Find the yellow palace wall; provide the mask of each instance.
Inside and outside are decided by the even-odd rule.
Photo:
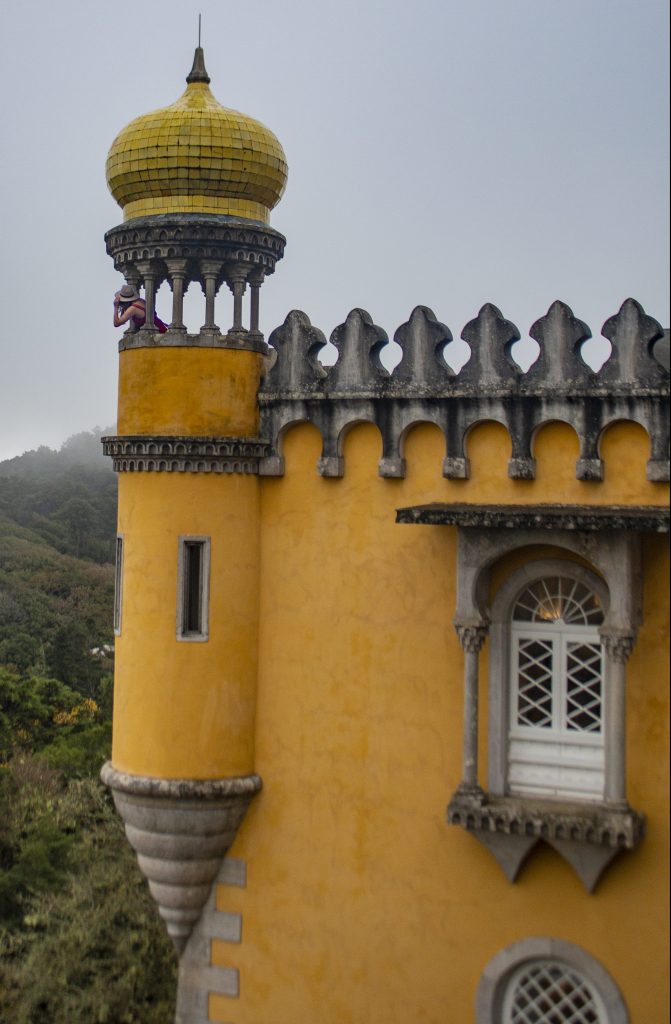
[[[248,481],[260,490],[260,602],[254,766],[265,786],[253,802],[229,855],[247,861],[247,888],[218,887],[217,908],[243,914],[242,944],[213,941],[212,963],[240,969],[240,998],[208,997],[211,1019],[242,1024],[466,1024],[472,1021],[477,983],[488,961],[507,944],[531,936],[552,936],[577,944],[600,961],[620,987],[634,1024],[662,1024],[668,1016],[666,956],[660,949],[668,907],[667,750],[666,742],[668,633],[668,543],[665,537],[644,537],[644,620],[627,671],[628,800],[647,816],[647,836],[636,851],[619,856],[590,896],[569,866],[548,848],[535,849],[515,884],[509,884],[493,857],[464,830],[445,824],[446,805],[461,777],[463,655],[454,631],[456,528],[396,525],[395,508],[435,501],[534,503],[663,504],[667,488],[646,481],[647,437],[635,424],[616,424],[604,436],[605,481],[593,484],[575,480],[578,438],[566,424],[550,424],[536,438],[537,477],[532,481],[513,481],[506,476],[511,444],[504,428],[487,422],[469,435],[470,481],[442,479],[443,440],[437,428],[420,424],[406,439],[407,478],[394,481],[377,476],[380,437],[374,425],[357,425],[345,439],[345,477],[325,480],[315,470],[322,442],[310,425],[295,426],[285,438],[286,476]],[[141,481],[158,489],[189,486],[195,499],[210,484],[195,475],[156,474]],[[480,778],[486,779],[487,645],[481,655]],[[217,519],[221,532],[212,542],[225,544],[226,523]]]

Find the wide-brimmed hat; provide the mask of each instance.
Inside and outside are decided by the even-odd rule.
[[[126,284],[121,288],[117,294],[117,296],[121,302],[126,303],[132,302],[140,298],[139,292],[137,290],[134,286]]]

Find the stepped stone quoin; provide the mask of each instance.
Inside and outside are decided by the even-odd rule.
[[[344,475],[343,440],[349,428],[360,421],[377,424],[382,436],[381,477],[405,476],[404,441],[411,426],[423,422],[436,423],[447,440],[442,474],[449,478],[468,478],[470,471],[465,444],[468,431],[479,422],[494,420],[509,431],[512,448],[508,471],[513,479],[534,479],[533,436],[546,422],[561,421],[572,425],[580,441],[580,455],[576,463],[576,478],[598,483],[605,473],[599,451],[600,438],[608,425],[620,421],[638,422],[651,438],[647,478],[655,482],[669,481],[669,393],[668,338],[663,329],[634,299],[626,299],[618,313],[606,321],[602,333],[614,347],[611,355],[596,373],[582,360],[581,347],[593,333],[564,302],[556,301],[529,331],[541,347],[538,360],[526,374],[512,361],[511,347],[520,337],[519,329],[489,302],[460,334],[471,348],[471,358],[457,374],[446,363],[443,350],[453,335],[427,307],[418,306],[394,335],[404,354],[392,373],[387,373],[380,360],[387,336],[365,311],[355,308],[330,337],[339,353],[335,365],[323,368],[316,358],[325,338],[304,313],[294,310],[271,336],[278,358],[260,388],[261,436],[271,447],[258,466],[260,475],[281,475],[284,470],[282,447],[284,434],[291,425],[309,421],[320,430],[324,446],[317,470],[324,476]]]

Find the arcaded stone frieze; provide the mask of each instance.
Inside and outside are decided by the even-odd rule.
[[[538,359],[525,374],[512,358],[511,351],[520,331],[488,302],[460,334],[470,347],[471,357],[458,373],[445,360],[445,349],[454,335],[427,307],[418,306],[394,335],[403,357],[391,372],[386,369],[381,355],[390,338],[363,309],[354,309],[329,338],[339,353],[336,363],[327,367],[318,361],[327,340],[302,311],[292,311],[268,339],[277,356],[259,392],[262,436],[271,439],[272,451],[259,470],[265,475],[283,474],[282,437],[290,426],[303,421],[316,425],[323,436],[323,449],[318,468],[324,477],[344,474],[343,439],[351,425],[369,421],[379,427],[384,445],[378,471],[383,478],[405,476],[404,443],[408,431],[419,422],[435,423],[447,439],[443,473],[447,478],[467,478],[471,471],[466,452],[466,434],[475,424],[489,419],[506,426],[513,444],[508,473],[514,479],[534,479],[533,437],[543,424],[558,420],[571,424],[580,439],[580,456],[575,467],[577,479],[599,481],[604,477],[598,442],[609,424],[630,420],[643,426],[650,438],[649,480],[669,480],[669,409],[668,333],[634,299],[626,299],[618,313],[606,321],[601,332],[613,346],[610,356],[597,373],[581,358],[581,347],[593,332],[559,300],[529,330],[541,349]]]
[[[155,216],[132,219],[109,230],[105,236],[107,254],[113,258],[115,269],[125,274],[143,261],[150,261],[156,277],[156,288],[164,280],[172,278],[171,260],[186,260],[182,271],[186,285],[193,281],[200,282],[202,278],[202,261],[214,261],[221,266],[221,279],[224,280],[224,264],[239,263],[262,269],[266,276],[274,272],[276,262],[283,257],[286,240],[282,234],[265,224],[231,216],[212,214],[165,214]]]
[[[114,470],[118,472],[190,472],[258,474],[260,460],[268,456],[270,447],[267,443],[256,438],[232,438],[165,436],[119,436],[102,437],[103,453],[112,457]]]

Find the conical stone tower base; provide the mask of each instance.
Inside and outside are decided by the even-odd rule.
[[[101,772],[102,781],[111,789],[116,807],[124,822],[127,837],[136,853],[139,864],[177,951],[181,954],[202,911],[223,858],[232,844],[252,798],[261,788],[261,778],[256,775],[217,780],[166,780],[121,773],[107,761]]]

